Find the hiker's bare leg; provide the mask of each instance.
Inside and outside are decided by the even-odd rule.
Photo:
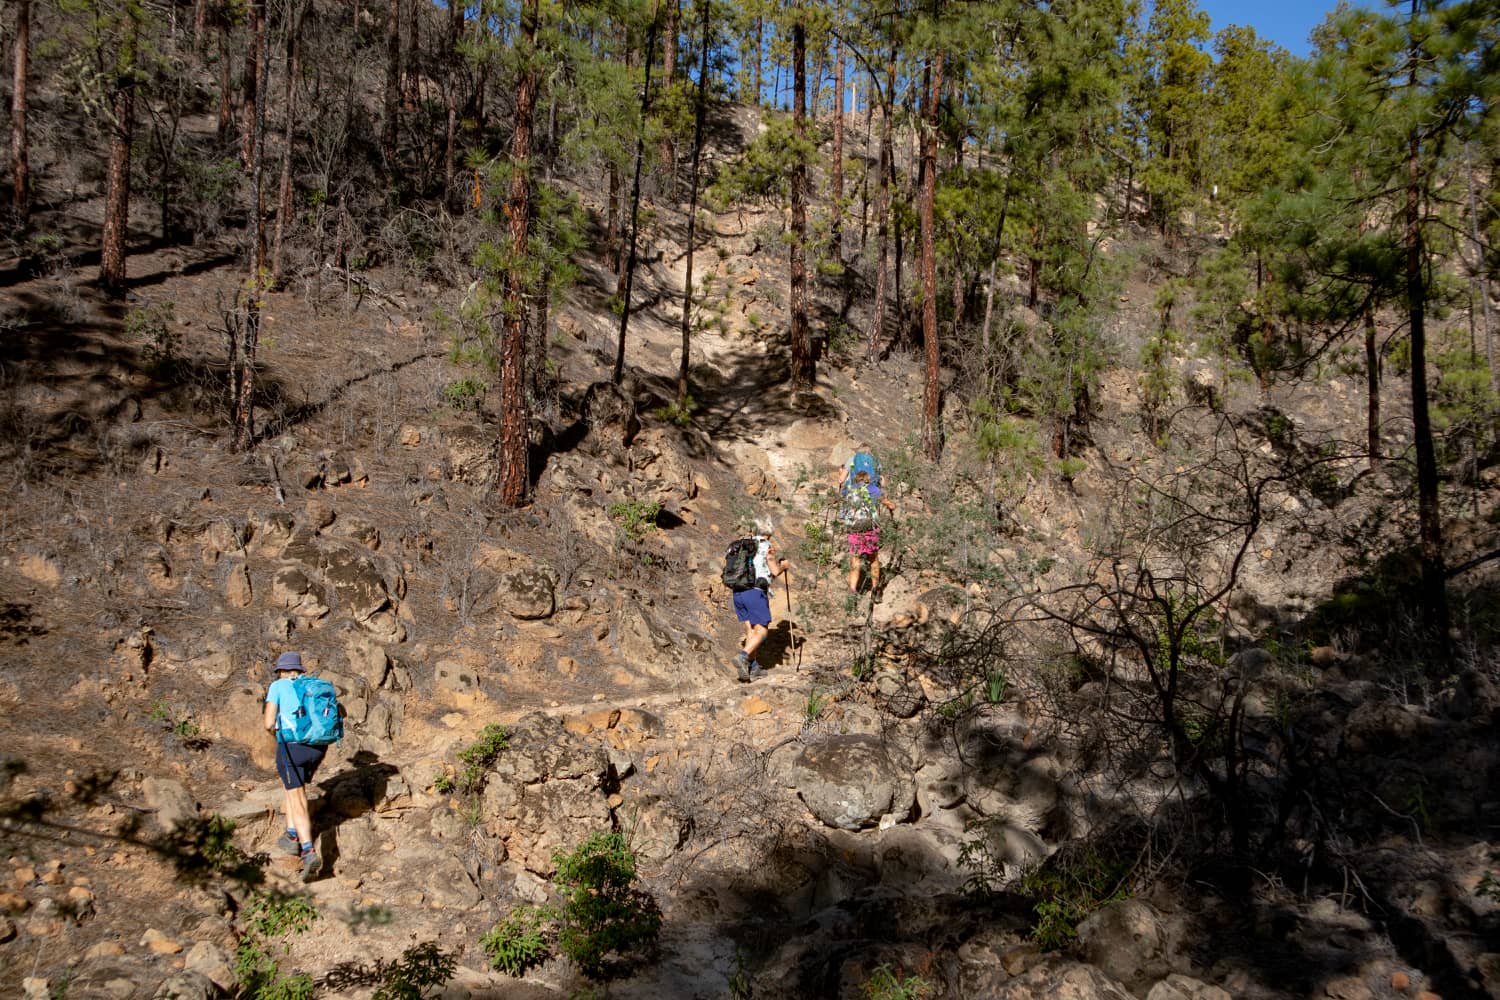
[[[748,633],[745,643],[745,652],[748,659],[754,660],[756,651],[767,636],[769,631],[767,626],[746,624]]]
[[[310,816],[305,787],[285,790],[285,808],[288,824],[296,830],[299,843],[304,844],[313,842]]]
[[[875,591],[879,589],[881,570],[878,552],[870,556],[869,563],[870,590]]]
[[[851,567],[848,577],[848,586],[851,593],[858,593],[858,589],[859,585],[864,557],[859,555],[851,555]]]

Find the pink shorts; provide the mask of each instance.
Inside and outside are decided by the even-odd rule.
[[[880,534],[878,528],[869,531],[850,533],[847,538],[850,555],[856,557],[874,557],[878,555],[879,549]]]

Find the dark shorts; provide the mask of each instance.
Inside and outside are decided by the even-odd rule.
[[[307,744],[278,742],[277,746],[276,761],[277,770],[285,789],[289,790],[305,786],[310,783],[317,768],[325,757],[327,747],[321,746],[312,746]]]
[[[771,617],[768,594],[757,586],[749,589],[735,592],[733,598],[734,607],[739,621],[763,627],[770,627]]]

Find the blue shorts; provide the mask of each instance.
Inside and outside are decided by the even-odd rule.
[[[771,614],[767,592],[758,587],[753,587],[746,590],[734,592],[733,603],[739,621],[768,628],[771,622]]]
[[[278,742],[276,756],[277,770],[285,789],[289,790],[302,787],[310,783],[317,768],[325,757],[327,747],[298,743]]]

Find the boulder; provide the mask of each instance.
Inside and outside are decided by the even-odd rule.
[[[385,581],[370,555],[366,551],[345,547],[332,547],[326,552],[322,573],[339,601],[340,609],[358,621],[365,621],[389,604],[389,596]]]
[[[298,618],[313,620],[326,616],[330,610],[321,587],[314,583],[300,567],[293,565],[287,565],[278,570],[272,578],[271,600],[274,605],[285,609]]]
[[[1085,958],[1107,974],[1133,990],[1143,991],[1170,972],[1171,933],[1166,922],[1154,907],[1140,899],[1126,899],[1105,904],[1078,925],[1078,944]]]
[[[1181,974],[1173,973],[1154,985],[1147,994],[1146,1000],[1234,1000],[1228,991]]]
[[[210,977],[202,972],[191,970],[183,970],[172,975],[163,982],[152,996],[152,1000],[213,1000],[223,994]]]
[[[555,610],[554,580],[552,574],[539,567],[535,567],[503,576],[497,587],[497,599],[500,609],[518,620],[536,620],[550,618]]]
[[[1021,975],[999,984],[992,996],[997,1000],[1133,1000],[1132,994],[1120,983],[1098,968],[1080,963],[1063,961],[1040,964],[1028,970]]]
[[[883,816],[890,815],[900,822],[910,815],[915,798],[913,782],[903,767],[897,767],[880,738],[864,734],[834,735],[807,747],[796,757],[790,768],[790,778],[806,806],[823,824],[840,829],[856,830],[877,825]]]
[[[495,448],[496,438],[494,433],[477,426],[464,425],[445,429],[443,435],[447,451],[448,472],[452,479],[473,484],[482,484],[490,481],[495,472]]]
[[[170,832],[181,828],[198,817],[197,803],[183,784],[175,780],[151,776],[142,782],[142,791],[146,799],[147,807],[156,814],[157,819],[164,829]]]
[[[481,822],[504,841],[512,858],[534,873],[549,877],[555,869],[551,858],[556,851],[571,850],[592,832],[611,830],[611,817],[606,795],[610,764],[599,742],[569,732],[559,720],[535,712],[509,727],[508,745],[493,764],[481,797]]]

